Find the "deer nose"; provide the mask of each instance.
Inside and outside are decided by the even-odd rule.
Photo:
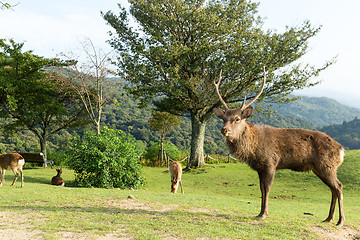
[[[229,133],[231,132],[225,127],[224,126],[221,130],[221,133],[225,136]]]

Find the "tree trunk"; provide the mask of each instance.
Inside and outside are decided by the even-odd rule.
[[[191,144],[191,150],[190,159],[187,168],[194,168],[201,167],[205,165],[204,158],[204,141],[205,135],[206,121],[204,122],[201,121],[192,115],[191,118],[192,129]]]
[[[98,114],[96,122],[97,134],[99,137],[101,134],[101,123],[102,107],[100,101],[102,101],[102,96],[99,100],[98,107]]]
[[[161,137],[161,156],[160,167],[163,162],[164,158],[164,145],[163,147],[164,141],[164,137]]]
[[[100,122],[101,121],[97,122],[96,123],[97,135],[100,136],[101,135],[101,131]]]
[[[41,151],[44,155],[45,162],[47,161],[47,153],[46,149],[47,141],[45,137],[41,137],[39,140],[41,149]],[[45,164],[44,162],[44,167],[46,167],[46,162]]]

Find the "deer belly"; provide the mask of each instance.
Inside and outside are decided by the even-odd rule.
[[[305,160],[295,159],[285,159],[287,160],[283,160],[279,161],[279,164],[278,164],[276,169],[289,169],[291,170],[300,172],[309,171],[312,169],[311,164],[307,163],[309,162]]]

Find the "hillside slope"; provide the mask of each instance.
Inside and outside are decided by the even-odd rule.
[[[347,122],[345,121],[341,124],[337,124],[326,126],[320,129],[320,131],[327,133],[340,143],[346,148],[351,149],[360,149],[360,119],[356,117],[354,120]]]
[[[351,121],[356,117],[360,117],[360,109],[355,108],[351,107],[341,104],[335,100],[329,98],[323,97],[311,97],[301,96],[301,98],[296,101],[282,105],[282,107],[276,107],[278,113],[286,116],[290,116],[306,120],[311,122],[317,126],[320,127],[333,124],[340,124],[344,121]]]

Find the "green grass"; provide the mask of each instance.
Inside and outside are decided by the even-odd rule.
[[[346,221],[344,228],[337,228],[335,224],[338,217],[337,212],[333,223],[321,223],[327,217],[331,198],[330,190],[312,173],[300,173],[284,170],[277,172],[270,194],[269,207],[269,217],[265,220],[259,220],[254,217],[260,210],[260,193],[257,173],[244,164],[230,164],[208,165],[203,168],[183,173],[184,194],[170,194],[170,178],[168,170],[164,168],[143,168],[144,174],[147,179],[147,184],[143,189],[134,191],[114,189],[80,188],[69,187],[74,178],[73,171],[63,168],[63,178],[68,186],[64,188],[50,185],[51,177],[57,173],[54,169],[24,169],[25,187],[21,189],[19,180],[14,187],[10,187],[13,177],[12,171],[7,171],[6,182],[0,190],[0,229],[19,229],[29,231],[38,230],[37,234],[46,239],[58,239],[67,234],[72,234],[73,238],[96,239],[103,235],[129,239],[193,239],[197,238],[214,239],[328,239],[324,232],[340,235],[344,230],[356,239],[360,239],[360,202],[359,198],[360,188],[360,151],[347,151],[344,164],[338,170],[339,179],[344,183],[344,202]],[[136,197],[135,201],[127,198],[130,194]],[[314,215],[304,215],[309,212]]]

